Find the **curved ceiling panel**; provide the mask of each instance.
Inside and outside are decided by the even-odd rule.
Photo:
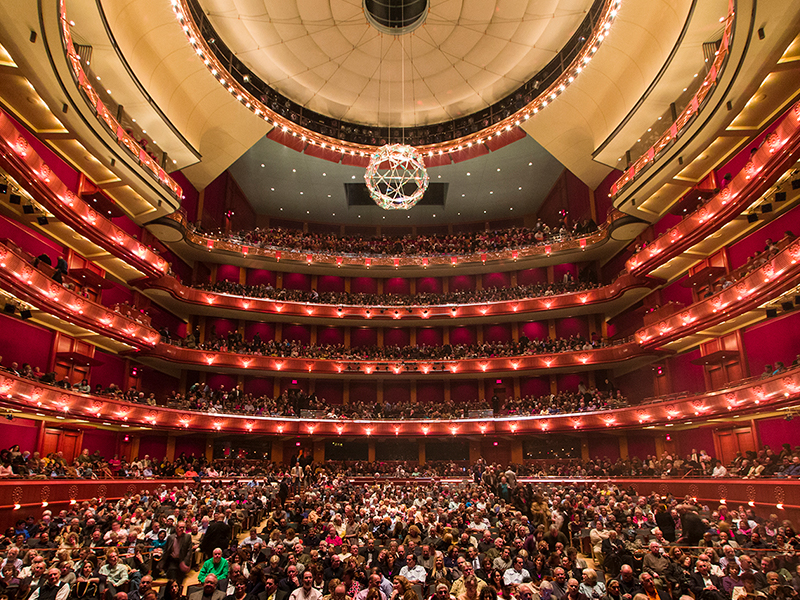
[[[522,124],[522,128],[563,164],[592,188],[596,187],[609,172],[609,168],[592,160],[592,153],[611,133],[637,102],[657,75],[667,60],[687,21],[693,0],[653,0],[647,3],[635,2],[623,2],[610,33],[583,73],[567,90],[538,117]]]
[[[432,3],[425,24],[412,34],[399,36],[383,35],[369,24],[358,0],[199,0],[221,39],[250,69],[275,90],[307,108],[335,118],[363,124],[386,126],[412,126],[447,121],[485,108],[517,89],[551,60],[575,32],[592,4],[591,0],[452,0]]]

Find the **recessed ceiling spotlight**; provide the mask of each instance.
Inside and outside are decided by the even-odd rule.
[[[326,176],[326,173],[321,174],[324,176]]]
[[[489,194],[492,195],[493,193],[493,191],[490,191]]]
[[[528,166],[532,166],[532,162],[530,162],[529,161]]]
[[[292,172],[295,173],[296,173],[296,169],[292,169]]]
[[[328,194],[327,197],[330,198],[331,196],[332,195]]]
[[[265,164],[263,163],[261,163],[261,167],[264,168],[265,166]]]
[[[466,175],[469,176],[472,174],[469,172],[467,172]]]
[[[483,211],[485,215],[487,212],[486,210]]]
[[[275,188],[273,187],[272,186],[271,191],[275,191]]]
[[[300,195],[304,195],[304,192],[302,191],[301,190]]]
[[[309,210],[305,211],[308,213],[306,214],[310,214],[310,211]]]
[[[497,168],[497,172],[500,172],[502,170],[499,168]]]

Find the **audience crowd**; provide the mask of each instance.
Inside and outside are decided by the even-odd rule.
[[[796,598],[800,589],[800,539],[791,522],[753,508],[699,505],[694,499],[654,493],[643,495],[610,483],[522,483],[519,470],[477,462],[460,483],[433,480],[354,482],[334,463],[316,466],[301,452],[285,467],[269,464],[259,477],[232,483],[212,480],[182,487],[157,486],[114,500],[99,498],[80,502],[55,514],[47,509],[38,517],[22,514],[1,537],[0,593],[10,600],[49,599],[181,600],[186,594],[192,600],[498,600],[666,600],[692,597],[696,600],[787,600]],[[150,469],[154,464],[147,458],[137,461]]]
[[[598,288],[597,284],[576,280],[568,273],[560,283],[536,283],[522,286],[500,287],[492,287],[480,290],[465,290],[439,294],[433,293],[419,293],[411,295],[333,292],[324,292],[283,289],[276,289],[270,284],[246,285],[230,281],[222,281],[194,286],[202,290],[250,298],[269,299],[292,302],[313,303],[334,305],[383,306],[421,306],[497,302],[558,295]]]
[[[464,231],[448,234],[391,236],[370,236],[358,234],[344,235],[325,233],[304,232],[300,229],[264,228],[230,233],[216,232],[215,237],[231,242],[254,247],[313,252],[336,253],[351,255],[447,255],[502,251],[570,240],[596,232],[598,226],[590,219],[574,223],[571,227],[563,217],[555,226],[551,227],[539,219],[533,227],[523,227],[486,231]]]
[[[421,345],[398,346],[394,345],[372,346],[346,346],[342,344],[308,344],[295,340],[263,340],[258,332],[249,340],[245,340],[240,331],[232,331],[226,335],[217,335],[212,327],[206,341],[198,341],[198,337],[191,332],[180,342],[184,347],[212,351],[263,356],[361,361],[366,360],[382,361],[393,360],[429,360],[442,361],[463,359],[509,357],[591,350],[611,345],[595,336],[591,341],[579,335],[556,339],[530,339],[523,334],[518,341],[463,344],[444,344],[435,346]]]

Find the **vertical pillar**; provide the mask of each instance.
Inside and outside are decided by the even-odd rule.
[[[424,465],[426,462],[426,445],[424,440],[420,440],[418,443],[418,459],[419,465]]]
[[[167,438],[166,449],[165,453],[167,461],[173,462],[175,458],[175,437],[172,435],[168,435]]]
[[[512,323],[512,339],[515,343],[519,341],[519,323],[515,321],[515,322]]]
[[[518,285],[518,275],[517,271],[514,271],[510,273],[510,284],[513,288],[514,287]]]
[[[40,458],[42,455],[43,448],[45,436],[45,420],[41,420],[37,422],[36,442],[35,447],[36,447],[36,451],[40,453]]]
[[[381,327],[377,329],[377,345],[380,347],[384,346],[384,329],[385,328]]]
[[[317,343],[318,327],[317,325],[313,325],[311,326],[310,335],[310,342],[311,344],[315,344]]]
[[[523,446],[522,439],[516,437],[511,440],[511,462],[515,464],[523,464]]]
[[[376,449],[376,444],[374,440],[370,439],[368,443],[368,460],[369,462],[373,462],[377,459],[375,458],[376,454],[375,447]]]
[[[351,344],[351,332],[350,327],[346,327],[345,329],[344,327],[344,344],[345,348],[350,348]]]
[[[211,265],[210,272],[210,282],[212,283],[216,283],[217,281],[217,277],[218,265],[215,263]]]
[[[410,295],[415,295],[416,293],[416,279],[412,277],[409,281],[409,287]]]
[[[588,436],[584,435],[581,438],[581,451],[582,461],[586,461],[590,460],[588,440]]]
[[[206,436],[205,454],[205,458],[209,463],[213,461],[214,447],[214,439],[210,436]]]
[[[350,403],[350,391],[349,380],[345,380],[343,386],[343,404],[346,405]]]
[[[417,399],[417,381],[413,380],[410,385],[410,401],[415,404],[418,400]]]
[[[480,273],[476,275],[475,282],[475,287],[477,291],[483,290],[483,275],[484,274]]]
[[[417,329],[415,328],[410,328],[409,335],[409,346],[413,346],[417,345]]]
[[[351,291],[351,278],[348,277],[344,279],[344,291],[349,294]]]
[[[378,378],[376,388],[376,395],[378,403],[382,404],[384,400],[384,380]]]
[[[445,403],[449,403],[451,400],[451,389],[450,380],[445,378],[444,383],[444,395]]]
[[[443,277],[442,280],[442,290],[445,294],[449,293],[449,277]]]
[[[655,450],[656,458],[660,458],[664,453],[666,449],[666,440],[664,436],[659,435],[655,439]]]
[[[281,379],[278,377],[274,377],[273,392],[273,398],[278,398],[281,394]]]
[[[240,267],[239,272],[239,284],[242,285],[246,285],[247,279],[247,269],[244,267]]]
[[[384,292],[385,279],[381,278],[377,279],[377,293],[379,294],[383,294]]]
[[[624,433],[618,436],[620,456],[621,459],[626,460],[629,458],[629,454],[628,441],[627,434]]]
[[[311,289],[317,289],[318,285],[318,275],[314,274],[312,274],[311,279]]]
[[[277,272],[276,273],[276,279],[275,288],[278,289],[282,289],[283,287],[283,272],[279,271]]]
[[[276,438],[271,441],[270,450],[270,460],[275,463],[279,464],[283,463],[283,442],[280,438]]]
[[[518,377],[514,377],[512,378],[513,386],[513,390],[514,398],[518,398],[517,399],[521,397],[521,391],[520,378]]]
[[[315,440],[313,443],[313,458],[314,462],[320,463],[324,463],[325,459],[325,442],[321,440]]]
[[[198,334],[199,338],[198,341],[203,342],[206,340],[206,317],[202,314],[198,319]]]
[[[283,334],[282,331],[282,322],[276,322],[275,325],[275,332],[274,341],[278,342],[282,341]]]
[[[553,265],[549,265],[546,270],[547,278],[548,283],[554,283],[555,278],[554,273],[554,267]]]
[[[477,343],[481,345],[484,341],[484,329],[483,325],[478,325],[477,328],[476,334],[477,338]]]
[[[550,388],[551,394],[557,394],[558,392],[557,379],[555,375],[550,375],[549,379],[550,381]]]
[[[476,462],[481,458],[481,441],[469,440],[469,458],[470,462],[474,464]]]
[[[140,436],[131,436],[130,441],[128,448],[129,453],[127,459],[130,462],[135,460],[139,457],[140,447]],[[153,457],[154,459],[157,457]]]
[[[449,332],[450,334],[450,329],[448,326],[444,326],[446,327],[443,327],[443,344],[448,344],[450,343],[450,339]]]
[[[551,319],[549,320],[548,321],[548,335],[551,340],[553,340],[557,339],[556,334],[556,328],[555,321]]]

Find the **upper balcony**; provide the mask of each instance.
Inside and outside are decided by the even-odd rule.
[[[730,416],[734,409],[738,415],[777,409],[796,403],[800,395],[800,368],[796,368],[765,379],[750,379],[730,387],[692,396],[671,396],[640,405],[604,411],[554,415],[486,417],[451,420],[348,420],[315,418],[277,417],[215,413],[202,413],[127,402],[110,397],[85,395],[53,387],[6,373],[0,376],[0,402],[4,407],[84,422],[115,422],[133,428],[203,432],[247,433],[283,436],[348,436],[352,437],[383,436],[422,437],[426,436],[523,435],[563,432],[653,428]]]
[[[192,314],[221,316],[249,320],[262,320],[266,315],[273,321],[318,323],[331,325],[344,323],[363,325],[390,326],[417,325],[447,321],[456,324],[477,324],[489,318],[494,322],[511,321],[523,319],[555,319],[582,314],[601,312],[614,314],[645,296],[657,282],[653,279],[622,275],[609,285],[568,293],[510,300],[463,303],[426,304],[412,301],[407,304],[350,304],[346,303],[332,304],[311,301],[303,302],[235,295],[204,290],[183,285],[173,277],[143,280],[139,284],[152,298],[178,314]]]

